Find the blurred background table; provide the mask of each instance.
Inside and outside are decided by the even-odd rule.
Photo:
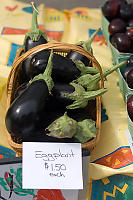
[[[46,7],[52,7],[58,9],[71,9],[77,7],[83,7],[96,8],[101,7],[99,6],[105,2],[105,0],[92,0],[94,1],[90,0],[50,0],[52,1],[48,0],[34,0],[34,2],[35,2],[37,6],[42,3],[44,3]],[[30,0],[19,0],[26,3],[32,2],[32,0],[28,1]],[[132,0],[128,0],[128,2],[132,2]]]

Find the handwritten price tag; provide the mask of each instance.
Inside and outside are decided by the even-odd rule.
[[[22,157],[23,175],[22,180],[24,189],[83,189],[82,170],[81,146],[81,144],[79,143],[54,143],[32,142],[24,142],[23,145],[23,159]]]

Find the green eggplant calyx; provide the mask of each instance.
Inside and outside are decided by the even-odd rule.
[[[74,92],[73,92],[70,94],[64,94],[66,93],[62,94],[63,96],[68,98],[72,100],[77,100],[85,91],[85,90],[81,85],[74,83],[70,83],[70,86],[71,84],[74,88],[75,89]]]
[[[97,74],[99,72],[98,69],[97,69],[93,67],[85,66],[83,62],[79,60],[73,60],[73,61],[78,69],[81,71],[81,76],[85,74],[90,74],[88,73],[93,74]]]
[[[87,41],[81,41],[76,44],[77,45],[81,46],[86,50],[93,54],[93,50],[91,46],[92,43],[95,37],[101,29],[102,28],[100,28],[96,30]]]
[[[46,130],[50,132],[46,135],[58,138],[72,138],[75,133],[76,133],[77,127],[77,122],[71,118],[67,116],[67,113],[64,113],[64,115],[56,120],[48,126]]]
[[[42,35],[47,41],[47,38],[46,33],[40,30],[39,27],[37,19],[37,12],[38,12],[36,8],[35,7],[33,2],[31,2],[32,8],[33,8],[32,23],[31,30],[25,34],[24,45],[25,45],[26,40],[29,36],[32,40],[33,41],[38,41],[41,36]]]
[[[83,94],[83,97],[88,100],[94,99],[99,96],[102,96],[106,91],[107,93],[107,88],[103,88],[101,89],[100,89],[92,91],[88,91]]]
[[[48,62],[46,68],[44,72],[45,73],[40,74],[36,76],[31,80],[28,82],[31,83],[37,80],[41,79],[45,80],[46,83],[50,94],[51,92],[51,91],[54,85],[54,83],[51,77],[53,65],[52,59],[53,61],[53,51],[52,49],[48,60]]]
[[[74,96],[70,95],[71,96],[67,95],[66,94],[67,98],[73,99],[74,101],[74,102],[66,107],[68,109],[72,109],[83,108],[87,106],[88,102],[88,100],[94,99],[99,96],[102,96],[106,91],[107,93],[107,89],[105,88],[104,88],[94,91],[85,92],[85,91],[81,94],[75,98],[71,98]]]
[[[86,88],[87,88],[87,91],[89,91],[97,89],[98,86],[97,85],[100,80],[101,80],[101,76],[100,73],[98,73],[94,75],[89,74],[85,74],[74,80],[73,82],[77,83],[81,85]],[[103,71],[103,78],[105,79],[108,75],[112,73],[122,66],[128,62],[126,61],[125,61],[121,62],[121,63],[110,68]]]
[[[78,122],[78,126],[76,134],[75,133],[74,138],[76,138],[80,143],[84,143],[95,137],[96,137],[97,131],[97,129],[95,125],[95,121],[94,121],[90,119],[86,119],[80,122]]]
[[[94,76],[96,75],[87,74],[85,74],[83,75],[78,78],[72,81],[75,83],[79,84],[84,87],[86,88],[91,85],[92,85],[96,85],[96,89],[97,87],[97,81],[96,84],[95,84],[94,80]]]

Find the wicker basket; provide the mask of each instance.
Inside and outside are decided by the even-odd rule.
[[[53,49],[55,53],[56,52],[61,53],[59,54],[65,55],[71,50],[75,51],[85,56],[89,59],[91,60],[93,67],[97,68],[99,70],[101,78],[100,86],[98,87],[103,88],[104,86],[104,81],[102,73],[102,70],[99,64],[95,58],[94,56],[84,49],[83,48],[73,44],[70,44],[58,42],[49,42],[46,44],[39,45],[31,49],[25,53],[21,55],[21,53],[23,50],[23,48],[20,48],[17,52],[11,71],[8,78],[7,87],[7,109],[8,109],[11,103],[13,94],[19,85],[19,83],[17,79],[19,71],[20,70],[22,61],[23,61],[30,56],[42,50],[47,49]],[[96,120],[97,134],[95,138],[83,144],[82,143],[82,148],[86,148],[90,151],[95,147],[98,141],[100,136],[101,124],[101,97],[97,97],[96,100]],[[8,141],[10,145],[16,152],[17,157],[22,155],[22,144],[19,144],[13,141],[9,133],[7,132],[8,137]]]

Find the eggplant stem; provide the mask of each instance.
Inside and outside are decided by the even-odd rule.
[[[33,10],[32,21],[31,30],[25,34],[24,45],[25,45],[27,37],[29,37],[33,40],[31,41],[38,41],[41,36],[42,35],[47,41],[47,37],[45,32],[40,30],[39,27],[37,19],[37,14],[38,12],[36,8],[35,7],[34,3],[32,1],[31,3]]]
[[[67,106],[66,108],[68,109],[72,109],[83,108],[87,106],[88,102],[88,100],[86,99],[82,100],[84,99],[78,99],[80,100],[75,100],[72,104]]]
[[[82,96],[82,95],[85,91],[85,90],[81,85],[74,83],[70,83],[70,86],[71,84],[74,88],[75,89],[74,92],[73,92],[70,94],[64,94],[66,93],[62,94],[63,96],[68,98],[69,99],[74,100],[78,100],[80,96],[81,98]]]
[[[97,34],[101,29],[102,28],[98,28],[91,36],[87,41],[79,41],[76,45],[82,46],[84,49],[92,53],[93,53],[93,49],[92,49],[91,45],[94,39]]]
[[[91,73],[92,74],[97,74],[99,72],[98,69],[97,69],[93,67],[85,66],[85,65],[82,61],[78,60],[73,60],[73,61],[78,69],[81,71],[81,76],[85,74]]]
[[[77,92],[75,87],[75,91],[73,92],[74,93],[63,95],[69,99],[71,99],[75,101],[71,104],[67,106],[67,109],[71,109],[82,108],[86,107],[88,103],[88,100],[95,99],[97,97],[103,95],[106,91],[107,93],[107,89],[106,88],[98,89],[100,90],[86,92],[84,89],[84,87],[82,91],[80,89],[80,93]],[[76,96],[75,94],[76,92]],[[77,86],[78,88],[78,85]]]
[[[101,80],[101,76],[100,73],[98,73],[94,75],[88,74],[83,75],[73,81],[74,82],[79,84],[82,85],[82,86],[87,88],[87,91],[93,90],[97,89],[97,83]],[[110,74],[115,71],[122,66],[128,62],[126,61],[125,61],[121,62],[121,63],[110,68],[103,71],[103,75],[104,79]]]
[[[38,29],[39,28],[37,18],[37,13],[39,13],[37,9],[35,7],[34,2],[31,2],[32,7],[33,11],[32,24],[31,28],[32,26],[32,30]]]
[[[53,51],[52,49],[48,60],[48,61],[45,71],[43,73],[36,76],[31,80],[29,82],[30,84],[35,81],[41,79],[45,80],[46,83],[50,94],[51,92],[51,91],[54,85],[54,83],[51,77],[53,65],[52,58],[53,60]]]
[[[91,36],[86,42],[85,40],[85,44],[84,44],[86,48],[86,50],[90,51],[90,48],[93,41],[96,36],[101,29],[102,28],[98,28]]]
[[[83,93],[84,98],[89,100],[97,97],[103,95],[106,91],[107,93],[107,89],[105,88],[100,89],[95,91],[91,91]]]

